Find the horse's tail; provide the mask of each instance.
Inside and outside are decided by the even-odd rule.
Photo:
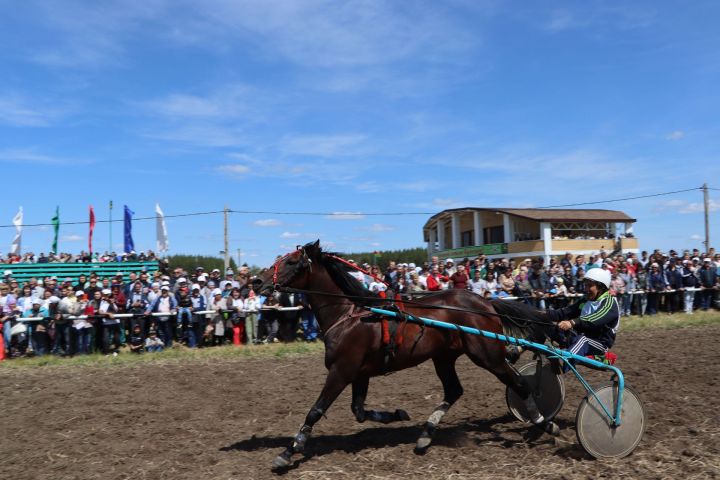
[[[550,323],[545,312],[530,306],[522,302],[508,301],[496,299],[489,302],[500,316],[500,320],[503,328],[503,333],[507,336],[524,339],[539,343],[544,343],[545,339],[545,330]]]

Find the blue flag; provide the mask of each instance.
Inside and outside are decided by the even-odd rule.
[[[132,236],[132,217],[135,213],[129,209],[126,204],[124,207],[124,252],[129,253],[134,250],[134,244]]]

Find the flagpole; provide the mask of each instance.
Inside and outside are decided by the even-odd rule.
[[[112,215],[113,203],[111,199],[109,202],[109,243],[108,254],[112,253]]]

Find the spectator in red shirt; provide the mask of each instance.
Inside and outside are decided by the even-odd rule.
[[[433,265],[430,273],[427,278],[427,287],[428,291],[437,291],[442,290],[442,282],[446,282],[449,281],[449,278],[440,274],[439,269],[437,265]]]
[[[464,290],[468,288],[468,284],[469,278],[466,272],[466,269],[464,265],[460,264],[457,268],[457,271],[450,276],[450,280],[452,284],[452,288],[457,289],[462,289]]]

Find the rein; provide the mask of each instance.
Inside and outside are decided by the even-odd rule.
[[[533,323],[543,325],[555,325],[549,321],[545,322],[537,320],[517,317],[490,311],[471,309],[467,309],[445,305],[429,305],[416,301],[403,299],[402,303],[408,305],[414,306],[421,309],[436,309],[454,311],[479,315],[487,315],[499,318],[507,318],[514,321]],[[352,300],[359,300],[363,303],[379,303],[395,303],[392,299],[372,298],[342,294],[335,294],[326,292],[293,288],[294,287],[279,287],[278,290],[285,293],[299,293],[313,295],[321,295]]]
[[[280,265],[285,258],[296,252],[290,252],[277,259],[273,266],[273,288],[279,292],[304,294],[313,295],[321,295],[338,298],[342,298],[361,303],[395,303],[392,299],[372,298],[362,296],[342,294],[335,294],[326,292],[279,286],[277,282]],[[414,306],[421,309],[438,309],[480,315],[486,315],[493,316],[500,319],[505,318],[520,326],[523,324],[555,325],[552,322],[512,316],[491,311],[468,309],[444,305],[429,305],[411,300],[402,300],[402,303]],[[384,281],[379,279],[353,264],[337,256],[328,254],[327,256],[333,259],[365,273],[387,285]],[[308,261],[312,272],[312,261],[303,247],[297,249],[302,252],[303,258]],[[346,318],[343,318],[331,325],[328,329],[328,332],[337,325],[344,322]]]

